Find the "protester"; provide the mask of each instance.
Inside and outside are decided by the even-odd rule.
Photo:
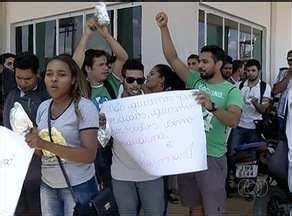
[[[6,81],[2,83],[2,90],[3,100],[4,100],[12,89],[16,88],[16,84],[14,72],[14,67],[15,55],[11,53],[5,53],[1,55],[0,59],[3,66],[2,75],[1,74],[3,82],[4,80]]]
[[[97,19],[92,18],[87,21],[84,33],[74,53],[73,58],[79,65],[82,69],[90,84],[90,97],[97,109],[99,111],[103,103],[109,100],[117,98],[118,91],[121,84],[121,70],[125,61],[129,58],[126,52],[123,48],[112,36],[105,25],[100,25]],[[95,165],[97,170],[101,176],[105,187],[111,186],[111,177],[110,170],[112,154],[111,153],[111,143],[104,148],[100,149],[96,158]],[[109,45],[112,51],[115,56],[110,57],[106,52],[102,50],[90,49],[85,52],[86,45],[94,32],[95,32],[102,36]]]
[[[232,74],[230,78],[229,79],[230,82],[236,86],[239,87],[239,84],[241,80],[240,78],[240,74],[244,73],[243,72],[243,62],[239,60],[234,60],[232,63]]]
[[[45,87],[40,79],[38,79],[38,73],[39,63],[38,58],[33,54],[28,52],[18,53],[15,59],[14,66],[16,83],[18,88],[12,89],[5,100],[3,116],[4,122],[4,126],[11,129],[10,120],[10,111],[13,106],[15,102],[19,102],[22,106],[35,126],[37,110],[41,102],[48,99],[48,95],[46,91]],[[16,211],[16,215],[40,215],[40,198],[39,194],[40,182],[40,158],[38,155],[34,154],[27,173],[24,183],[19,201],[17,207]]]
[[[183,89],[184,85],[184,84],[172,70],[168,65],[162,64],[158,64],[153,67],[150,71],[147,76],[146,82],[143,89],[145,93],[152,93],[166,91],[175,90],[179,90]],[[168,201],[169,201],[175,204],[179,202],[179,199],[177,195],[177,176],[175,175],[173,176],[165,176],[164,179],[165,201],[165,210],[164,215],[168,215],[167,214]]]
[[[164,201],[164,187],[163,178],[147,174],[129,155],[118,141],[114,139],[112,151],[113,151],[113,156],[111,169],[113,190],[114,196],[118,206],[120,216],[136,216],[138,212],[140,203],[145,215],[158,216],[163,216],[165,202]],[[118,98],[133,96],[143,94],[142,87],[145,80],[144,75],[144,66],[138,60],[128,60],[124,65],[122,70],[123,80],[123,87],[119,93]]]
[[[223,79],[221,71],[225,58],[225,54],[223,50],[216,46],[206,46],[202,48],[200,55],[199,68],[200,72],[189,69],[182,60],[178,58],[175,48],[173,44],[167,24],[168,20],[167,16],[163,11],[156,15],[156,20],[161,32],[162,47],[166,59],[178,75],[186,84],[187,88],[195,88],[200,90],[195,95],[196,99],[202,106],[204,111],[203,114],[204,118],[207,143],[208,161],[208,170],[195,173],[180,175],[178,178],[179,188],[182,204],[190,208],[190,215],[197,215],[203,212],[199,207],[202,203],[205,215],[223,215],[226,195],[225,190],[225,181],[227,172],[225,152],[226,154],[226,146],[225,142],[226,136],[225,131],[227,127],[236,127],[240,116],[242,101],[239,90],[229,82]]]
[[[191,54],[187,59],[187,64],[189,68],[189,69],[198,70],[199,60],[199,56],[195,54]]]
[[[97,142],[98,112],[90,100],[83,98],[87,96],[85,80],[77,64],[69,57],[65,55],[61,55],[51,59],[48,63],[45,75],[45,83],[48,93],[52,98],[41,103],[37,112],[36,122],[39,129],[34,128],[26,135],[25,139],[30,147],[40,151],[42,155],[41,178],[41,208],[43,216],[61,215],[68,216],[72,216],[75,203],[69,189],[62,172],[56,156],[60,157],[71,184],[77,200],[82,204],[86,203],[98,192],[94,176],[95,171],[93,162],[95,158],[97,149]],[[51,124],[52,134],[52,141],[50,141],[49,134],[49,124]]]
[[[231,78],[233,70],[232,57],[228,56],[226,56],[225,62],[223,66],[221,72],[222,70],[222,75],[224,79],[229,80]]]
[[[266,83],[260,80],[260,76],[261,66],[259,62],[254,59],[249,59],[245,65],[247,73],[247,80],[240,83],[239,88],[243,97],[244,101],[242,112],[239,123],[237,128],[233,129],[230,136],[230,153],[231,155],[236,153],[236,147],[241,144],[261,141],[262,139],[260,135],[257,131],[254,121],[262,119],[262,115],[266,110],[269,106],[271,101],[271,87]]]

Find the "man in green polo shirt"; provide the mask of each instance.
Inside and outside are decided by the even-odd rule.
[[[190,208],[190,215],[198,215],[202,214],[202,205],[205,215],[223,215],[226,195],[225,188],[225,181],[227,173],[226,152],[226,140],[228,128],[232,127],[236,127],[240,118],[242,103],[242,98],[240,92],[237,88],[222,77],[221,70],[226,58],[225,52],[220,48],[216,46],[206,46],[202,48],[199,57],[199,72],[189,69],[182,60],[178,58],[175,48],[173,44],[167,24],[168,20],[166,13],[161,12],[156,15],[156,20],[161,32],[162,47],[166,59],[181,79],[186,83],[186,87],[200,90],[195,93],[195,97],[198,103],[202,105],[207,143],[207,154],[208,170],[200,172],[184,174],[178,177],[179,192],[182,200],[182,204]]]

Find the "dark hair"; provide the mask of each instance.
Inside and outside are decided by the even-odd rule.
[[[4,64],[6,59],[8,58],[12,58],[10,57],[15,58],[16,56],[16,55],[12,53],[3,53],[0,57],[0,64],[4,65],[2,64]]]
[[[83,74],[87,76],[87,73],[85,69],[85,66],[87,66],[91,68],[92,68],[94,62],[94,58],[99,58],[97,57],[105,56],[108,60],[108,56],[110,56],[103,50],[93,49],[89,49],[85,52],[85,56],[83,64],[81,70],[82,68]]]
[[[232,64],[233,62],[233,60],[231,56],[227,55],[226,56],[224,64]]]
[[[199,56],[195,54],[191,54],[187,59],[187,60],[192,59],[194,59],[199,60]]]
[[[258,60],[254,59],[249,59],[245,65],[245,69],[247,69],[247,67],[256,66],[258,70],[261,70],[261,66]]]
[[[218,46],[214,45],[206,45],[208,46],[204,46],[201,50],[201,54],[203,52],[208,52],[212,53],[212,56],[215,62],[220,61],[222,61],[224,66],[225,58],[226,60],[226,55],[223,49]]]
[[[39,73],[38,72],[39,65],[39,61],[37,57],[37,56],[30,52],[23,52],[16,55],[14,65],[14,69],[18,68],[21,69],[29,69],[35,74]]]
[[[171,83],[172,85],[172,77],[174,73],[171,68],[167,65],[163,64],[158,64],[154,66],[154,69],[155,67],[158,73],[159,73],[160,77],[164,77],[164,90],[171,88],[172,88]]]
[[[287,58],[291,53],[292,55],[292,50],[289,50],[287,54]]]
[[[78,107],[78,104],[81,97],[88,97],[88,90],[86,82],[84,75],[77,64],[70,56],[66,55],[60,55],[54,57],[48,61],[47,65],[51,62],[55,60],[57,60],[67,64],[70,70],[72,77],[75,78],[75,82],[72,87],[72,90],[71,95],[73,99],[74,102],[75,112],[78,118],[82,118],[80,111]]]
[[[117,57],[112,55],[113,56],[109,56],[107,59],[107,64],[112,64],[116,61]]]
[[[234,60],[232,63],[233,68],[232,71],[233,74],[236,72],[242,67],[243,63],[242,61],[238,60]]]
[[[128,59],[124,64],[121,72],[123,77],[127,76],[126,75],[126,70],[142,70],[140,71],[144,72],[144,66],[139,60],[133,59]]]

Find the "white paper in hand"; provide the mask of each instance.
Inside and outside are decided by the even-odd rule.
[[[7,216],[13,215],[21,192],[22,187],[34,150],[29,147],[26,143],[23,136],[16,133],[4,127],[0,127],[0,150],[1,148],[0,155],[0,215]]]
[[[16,102],[15,101],[14,106],[10,111],[10,124],[13,131],[21,135],[23,135],[29,131],[29,129],[33,127],[33,123],[32,122],[29,118],[27,114],[20,103]]]

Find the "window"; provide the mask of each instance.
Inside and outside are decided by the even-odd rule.
[[[110,47],[106,41],[96,32],[94,36],[89,39],[87,46],[87,48],[100,49],[104,50],[110,54],[112,54],[111,48]],[[114,14],[113,10],[107,11],[111,21],[108,27],[109,32],[113,35],[113,24]],[[87,20],[94,16],[94,14],[89,14],[86,16],[86,20]]]
[[[252,57],[251,52],[251,47],[252,49],[251,42],[251,28],[252,27],[241,24],[240,25],[240,43],[239,41],[240,47],[240,53],[239,55],[240,59],[245,60],[250,59]]]
[[[45,68],[44,68],[46,64],[49,59],[50,58],[56,55],[56,21],[54,20],[52,21],[42,22],[36,24],[36,55],[38,56],[40,64],[40,72],[44,71]]]
[[[16,53],[28,51],[33,52],[33,25],[31,24],[29,25],[27,25],[16,27],[15,32],[15,41],[16,41],[15,45],[16,49]]]
[[[253,58],[257,59],[261,64],[262,62],[262,40],[263,34],[262,36],[263,32],[262,31],[257,29],[253,29],[252,46],[252,52]]]
[[[205,46],[205,12],[201,10],[199,10],[199,34],[198,32],[199,38],[199,42],[198,46],[200,52],[201,48]]]
[[[141,59],[141,12],[142,14],[141,6],[129,8],[120,9],[118,10],[118,14],[117,21],[118,25],[117,32],[118,30],[117,36],[118,40],[121,44],[126,50],[128,52],[129,58],[132,58]]]
[[[39,58],[41,69],[43,71],[48,59],[56,55],[65,53],[71,55],[73,54],[82,36],[84,27],[83,25],[94,13],[96,9],[88,9],[88,10],[76,12],[68,14],[64,14],[52,17],[41,19],[32,20],[30,25],[24,25],[18,24],[15,27],[15,41],[16,53],[24,51],[34,51]],[[116,6],[109,6],[108,11],[111,22],[108,28],[110,32],[122,45],[126,50],[130,58],[134,58],[141,59],[141,21],[142,11],[140,3],[127,3]],[[96,35],[90,39],[87,45],[87,48],[102,49],[111,54],[111,49],[104,39],[97,35]],[[36,35],[33,35],[34,31]]]
[[[65,53],[67,54],[72,55],[80,40],[83,32],[83,23],[82,25],[83,20],[83,16],[78,16],[74,17],[71,17],[59,20],[59,54],[63,54]]]
[[[234,59],[237,59],[238,53],[238,23],[228,19],[225,19],[225,27],[224,38],[225,42],[224,45],[224,49],[228,54],[230,56]]]
[[[198,31],[198,46],[199,50],[205,45],[216,45],[223,48],[229,56],[230,56],[234,59],[238,59],[246,61],[247,59],[254,58],[263,63],[263,28],[252,23],[231,16],[210,8],[202,5],[199,11],[198,21],[199,25]],[[207,27],[207,31],[205,30]]]
[[[213,14],[207,14],[207,44],[210,45],[208,44],[216,45],[222,48],[222,42],[223,22],[223,18]]]

